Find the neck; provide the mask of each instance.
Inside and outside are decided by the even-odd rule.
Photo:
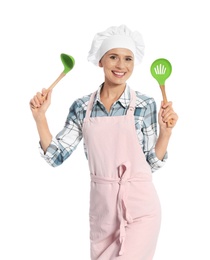
[[[104,84],[101,90],[100,97],[100,99],[103,104],[108,112],[109,112],[114,102],[118,100],[124,91],[126,86],[122,86],[116,85],[118,86],[112,86],[105,84]]]
[[[106,84],[104,84],[101,90],[100,96],[103,100],[104,98],[106,99],[115,100],[119,99],[120,95],[121,96],[125,89],[126,85],[111,86]]]

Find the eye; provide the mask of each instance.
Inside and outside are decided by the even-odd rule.
[[[131,57],[126,57],[126,61],[132,61],[134,59]]]
[[[114,59],[113,60],[117,58],[116,55],[110,55],[110,59]]]

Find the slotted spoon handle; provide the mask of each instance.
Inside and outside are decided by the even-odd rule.
[[[163,99],[163,102],[165,103],[169,102],[167,100],[167,98],[165,90],[165,85],[160,85],[160,87]]]
[[[168,102],[167,99],[165,88],[165,85],[160,85],[160,87],[163,99],[164,104]],[[167,122],[167,127],[172,127],[173,123],[173,120],[172,119]]]

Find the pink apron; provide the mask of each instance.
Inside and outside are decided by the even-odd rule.
[[[147,162],[144,154],[139,143],[135,127],[134,113],[136,97],[135,92],[131,89],[131,100],[129,108],[126,115],[122,116],[98,117],[90,117],[91,112],[96,92],[91,95],[83,125],[83,132],[84,140],[87,150],[91,179],[90,202],[90,226],[91,260],[152,260],[155,250],[160,227],[161,215],[160,205],[158,197],[152,181],[152,176],[150,167]]]

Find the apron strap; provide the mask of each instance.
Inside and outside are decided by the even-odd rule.
[[[127,111],[127,115],[133,115],[135,110],[136,104],[136,94],[134,90],[130,89],[130,103],[129,107]]]
[[[94,101],[95,96],[97,92],[96,90],[95,92],[91,94],[90,99],[87,106],[86,114],[85,119],[88,118],[90,118],[91,113]]]

